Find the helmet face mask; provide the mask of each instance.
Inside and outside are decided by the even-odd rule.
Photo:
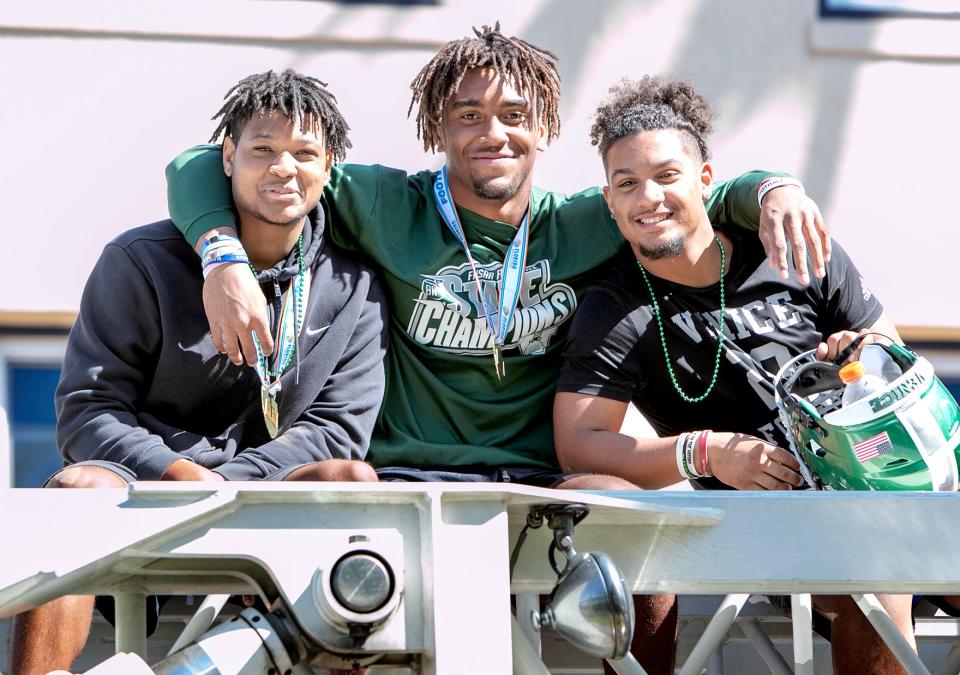
[[[956,490],[958,482],[957,454],[960,444],[960,408],[934,373],[929,361],[896,344],[888,345],[870,344],[863,349],[883,349],[904,372],[880,391],[844,407],[839,407],[843,384],[832,377],[833,365],[814,361],[813,350],[800,355],[785,365],[776,376],[778,410],[791,442],[791,449],[801,463],[804,475],[812,486],[823,489],[854,490]]]

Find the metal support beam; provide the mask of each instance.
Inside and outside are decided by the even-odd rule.
[[[228,600],[230,596],[229,594],[212,594],[207,595],[168,652],[168,656],[180,650],[195,641],[209,629]]]
[[[648,675],[632,654],[628,653],[623,659],[615,660],[606,660],[618,675]]]
[[[739,626],[755,648],[763,661],[773,675],[794,675],[793,671],[762,628],[759,621],[755,619],[746,619],[740,621]]]
[[[706,626],[700,640],[696,643],[687,660],[680,671],[680,675],[698,675],[707,663],[711,655],[721,644],[740,611],[748,599],[750,594],[731,594],[724,598],[710,622]]]
[[[895,624],[878,599],[875,594],[851,594],[854,600],[880,636],[910,675],[930,675],[928,670],[912,647],[900,632]]]
[[[115,649],[116,653],[132,653],[146,660],[146,596],[140,593],[128,592],[115,594],[115,632],[116,642]]]
[[[710,656],[707,666],[707,675],[724,675],[723,650],[723,645],[721,644]]]
[[[793,641],[794,663],[794,675],[814,675],[812,612],[812,598],[810,594],[792,594],[791,599],[791,606]]]
[[[550,675],[549,671],[543,663],[538,652],[534,648],[518,623],[516,618],[512,617],[511,625],[512,637],[512,650],[513,674],[518,675]]]
[[[528,639],[537,655],[542,654],[541,643],[541,634],[534,626],[530,618],[532,612],[540,612],[540,607],[539,594],[531,593],[518,593],[516,596],[516,610],[517,622],[522,632]]]

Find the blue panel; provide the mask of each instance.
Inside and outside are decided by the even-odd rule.
[[[10,411],[11,424],[55,424],[54,394],[60,375],[60,368],[56,366],[36,366],[17,364],[9,367],[9,379],[10,389],[8,399],[11,403]]]
[[[9,390],[8,395],[10,422],[13,447],[13,487],[38,487],[52,474],[62,467],[62,461],[56,445],[54,395],[60,372],[59,366],[17,364],[9,366],[8,375]]]

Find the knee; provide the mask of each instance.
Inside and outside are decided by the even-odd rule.
[[[559,489],[584,490],[638,490],[638,486],[624,479],[611,475],[591,474],[589,475],[575,476],[556,486]]]
[[[122,478],[108,469],[94,466],[76,466],[65,468],[50,479],[44,487],[49,488],[108,488],[127,487],[127,482]]]
[[[360,461],[350,460],[331,459],[314,463],[301,467],[290,474],[285,480],[292,481],[356,482],[377,482],[378,478],[376,472],[370,465]]]
[[[373,467],[365,462],[352,460],[345,463],[346,465],[343,469],[346,476],[340,480],[355,482],[378,482],[379,479]]]

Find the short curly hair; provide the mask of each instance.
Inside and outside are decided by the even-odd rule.
[[[705,139],[712,130],[713,111],[706,99],[696,92],[691,83],[686,81],[668,81],[658,77],[645,76],[639,80],[625,78],[609,89],[608,95],[597,109],[590,133],[592,145],[598,146],[599,152],[605,161],[608,149],[618,140],[647,130],[666,129],[676,129],[682,132],[686,143],[699,154],[701,162],[709,159],[709,152]]]

